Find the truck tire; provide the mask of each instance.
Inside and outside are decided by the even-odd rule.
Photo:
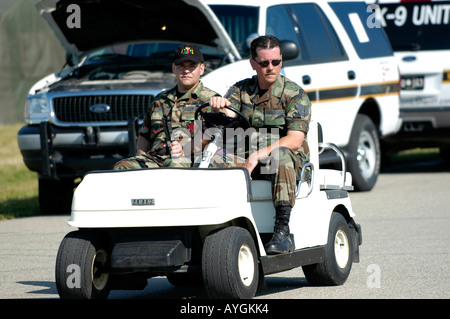
[[[330,286],[341,285],[346,281],[349,275],[353,261],[353,248],[351,232],[345,219],[341,214],[334,212],[331,217],[328,236],[328,241],[325,250],[325,259],[323,262],[316,264],[304,266],[302,268],[306,278],[310,284],[319,286],[328,285]]]
[[[64,179],[58,180],[46,179],[39,176],[38,184],[40,212],[47,215],[56,214],[70,214],[73,195],[75,184],[73,179]]]
[[[380,170],[381,157],[380,150],[380,144],[377,130],[371,119],[367,116],[363,114],[358,114],[355,120],[347,150],[349,155],[346,160],[349,172],[352,174],[353,186],[356,191],[368,191],[372,189],[376,183]]]
[[[243,228],[234,226],[221,229],[210,234],[205,239],[202,257],[202,269],[203,279],[207,294],[210,298],[249,299],[253,298],[257,290],[259,279],[259,271],[257,259],[257,250],[253,239],[249,232]]]
[[[108,246],[102,238],[98,235],[88,231],[73,231],[66,235],[60,245],[57,255],[55,270],[55,277],[56,285],[59,296],[63,299],[103,299],[107,297],[110,291],[110,276],[108,272],[108,268],[110,255]]]

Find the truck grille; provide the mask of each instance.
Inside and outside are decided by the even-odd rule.
[[[82,96],[56,97],[52,99],[53,108],[56,117],[59,122],[72,123],[99,123],[108,122],[125,122],[132,118],[136,117],[139,119],[143,119],[150,106],[153,101],[154,95],[87,95]],[[103,107],[97,107],[95,113],[91,108],[95,105],[102,105]]]

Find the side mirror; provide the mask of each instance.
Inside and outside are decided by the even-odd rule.
[[[280,41],[281,51],[282,57],[283,55],[283,60],[292,60],[298,57],[298,56],[300,52],[298,47],[296,43],[292,41],[282,40],[284,41]]]

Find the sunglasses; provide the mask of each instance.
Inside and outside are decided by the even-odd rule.
[[[256,61],[257,60],[253,58],[253,59],[259,66],[264,67],[268,67],[270,63],[274,66],[277,66],[283,61],[280,59],[269,61],[264,61],[260,62]]]

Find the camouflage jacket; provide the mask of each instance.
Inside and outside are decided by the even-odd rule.
[[[280,138],[286,136],[288,130],[298,130],[307,133],[309,129],[309,125],[311,118],[311,103],[305,91],[295,83],[285,77],[280,75],[271,89],[263,94],[259,89],[256,76],[238,82],[229,89],[225,96],[231,102],[233,107],[241,111],[249,120],[252,126],[257,132],[257,134],[252,134],[252,145],[257,145],[261,147],[269,145],[275,140]],[[309,156],[309,148],[306,137],[301,148],[296,152]]]
[[[170,120],[171,126],[174,131],[180,133],[185,132],[190,133],[189,136],[183,136],[183,144],[189,141],[192,136],[194,127],[193,127],[195,111],[201,105],[209,101],[210,97],[219,95],[217,93],[205,87],[200,81],[194,88],[184,94],[181,98],[177,98],[177,87],[159,93],[156,97],[145,117],[143,125],[140,131],[140,135],[148,140],[151,145],[151,150],[147,153],[155,155],[165,155],[163,151],[167,142],[167,138],[164,130],[163,115],[166,115]],[[180,128],[184,130],[175,130]],[[178,135],[177,139],[181,138]]]

